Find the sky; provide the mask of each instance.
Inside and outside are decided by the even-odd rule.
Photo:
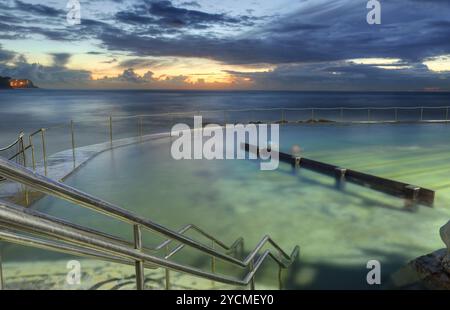
[[[31,79],[38,87],[51,88],[134,89],[210,89],[239,90],[366,91],[450,91],[450,0],[381,0],[381,24],[370,25],[366,21],[368,0],[101,0],[80,0],[80,25],[67,22],[68,3],[76,0],[0,0],[0,76]]]

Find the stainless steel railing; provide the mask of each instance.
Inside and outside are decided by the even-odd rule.
[[[0,157],[3,157],[8,159],[9,160],[14,160],[17,162],[21,162],[25,167],[26,165],[26,155],[25,151],[28,149],[25,147],[24,138],[25,135],[23,131],[21,131],[18,136],[18,138],[8,145],[4,147],[0,148]]]
[[[141,290],[144,286],[144,268],[148,268],[148,264],[153,264],[213,280],[224,283],[242,285],[250,284],[254,289],[254,282],[253,277],[263,260],[268,256],[277,261],[281,272],[281,268],[287,268],[295,259],[300,249],[296,246],[290,256],[268,236],[263,237],[254,249],[249,253],[245,259],[239,259],[217,250],[213,247],[216,244],[228,251],[233,250],[244,241],[240,237],[230,247],[193,225],[189,225],[178,231],[174,231],[147,219],[142,218],[126,210],[64,184],[50,179],[17,164],[0,158],[0,174],[6,178],[34,188],[39,191],[72,202],[133,225],[134,243],[130,245],[114,237],[88,229],[82,229],[78,226],[37,213],[20,208],[21,217],[17,217],[17,208],[11,211],[11,207],[3,214],[7,220],[2,222],[8,227],[17,226],[24,230],[31,230],[35,233],[43,232],[59,239],[67,238],[73,241],[79,241],[92,252],[87,254],[99,257],[105,253],[104,259],[117,259],[117,257],[109,257],[112,252],[104,249],[112,248],[113,255],[123,256],[128,259],[135,258],[137,288]],[[168,259],[177,253],[185,246],[189,246],[211,257],[211,267],[214,272],[216,258],[238,267],[251,269],[243,281],[217,275],[168,261]],[[142,234],[141,229],[146,229],[169,238],[153,250],[157,251],[168,246],[172,242],[179,241],[180,245],[170,252],[162,259],[145,253],[146,249],[142,245]],[[212,246],[208,246],[184,235],[190,229],[195,230],[212,241]],[[257,258],[258,253],[267,244],[271,245],[279,256],[274,255],[271,251],[267,250]],[[166,287],[169,287],[169,276],[167,272]],[[98,248],[91,246],[95,241],[99,244]],[[12,213],[16,212],[12,219],[6,216]],[[83,242],[76,238],[81,233]],[[63,234],[76,231],[76,234]],[[20,221],[29,220],[28,224]],[[35,222],[40,225],[34,227]],[[77,248],[78,252],[84,249]],[[288,261],[287,265],[282,260]],[[19,240],[24,240],[24,236]]]
[[[110,142],[111,146],[117,137],[124,134],[128,137],[142,138],[147,130],[153,130],[157,123],[160,130],[162,125],[168,132],[174,121],[185,121],[187,117],[191,117],[195,115],[204,115],[204,122],[212,122],[220,124],[233,123],[237,122],[242,123],[314,124],[319,123],[392,123],[415,122],[450,122],[450,106],[436,106],[432,107],[420,106],[399,106],[395,107],[309,107],[293,108],[289,107],[233,109],[221,110],[206,110],[183,112],[175,112],[121,116],[110,116],[103,118],[94,118],[90,120],[72,121],[65,124],[54,124],[48,127],[39,129],[28,135],[28,145],[25,145],[23,134],[14,144],[0,150],[0,157],[2,150],[21,143],[23,149],[15,156],[22,155],[24,164],[27,162],[25,156],[29,148],[31,152],[29,158],[31,167],[35,170],[38,160],[42,162],[45,175],[48,175],[48,159],[55,151],[55,144],[60,151],[71,149],[74,169],[76,165],[76,148],[83,145],[84,136],[81,129],[98,124],[98,129],[106,135],[99,137],[100,142]],[[62,140],[55,141],[55,137],[48,137],[49,134],[63,136],[61,130],[64,130],[64,136]],[[127,122],[128,126],[125,130],[118,123]],[[93,135],[88,131],[87,136]]]
[[[25,135],[23,131],[21,131],[18,136],[13,142],[8,145],[4,147],[0,148],[0,158],[2,157],[7,159],[11,161],[14,161],[27,168],[27,162],[26,151],[31,147],[30,145],[26,146],[24,141]],[[21,186],[22,190],[24,194],[25,202],[28,206],[29,202],[29,194],[26,186]],[[0,182],[7,180],[0,175]]]
[[[23,212],[20,207],[16,206],[4,201],[0,201],[0,239],[8,242],[12,242],[35,247],[45,248],[78,255],[95,257],[114,261],[118,263],[130,264],[134,261],[142,262],[143,266],[150,266],[150,268],[161,267],[229,285],[245,286],[252,283],[254,277],[263,262],[267,257],[271,257],[281,268],[287,268],[295,259],[298,254],[298,248],[296,247],[289,258],[287,262],[273,254],[268,250],[264,251],[256,260],[253,268],[241,279],[224,275],[217,274],[171,261],[166,258],[162,258],[152,255],[131,247],[105,241],[97,236],[88,235],[81,231],[61,224],[45,218],[43,215],[36,216]],[[19,233],[21,232],[33,233],[41,238],[32,237]],[[52,237],[59,241],[49,241],[41,237]],[[10,229],[4,230],[5,226]],[[98,252],[101,256],[96,256]]]

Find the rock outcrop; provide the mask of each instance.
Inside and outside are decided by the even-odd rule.
[[[390,287],[398,289],[420,289],[443,290],[450,290],[450,222],[449,222],[440,229],[440,236],[446,247],[429,254],[417,258],[409,263],[400,270],[391,276]]]
[[[0,89],[7,89],[26,88],[38,88],[31,80],[27,79],[13,79],[9,77],[1,77],[0,75]]]
[[[447,250],[445,255],[442,260],[442,263],[443,267],[446,271],[446,272],[450,274],[450,221],[440,229],[440,234],[441,238],[446,246]]]
[[[0,75],[0,89],[11,89],[10,82],[10,77],[1,77]]]
[[[422,256],[411,262],[409,264],[412,268],[417,274],[422,287],[427,289],[438,290],[450,290],[450,275],[444,267],[444,259],[448,253],[446,249],[441,249],[430,254]]]

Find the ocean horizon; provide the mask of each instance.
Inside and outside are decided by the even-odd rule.
[[[25,89],[23,90],[8,90],[0,91],[0,113],[2,117],[0,124],[0,145],[5,143],[17,136],[20,129],[29,132],[47,126],[73,121],[82,121],[111,116],[129,116],[141,114],[154,114],[174,112],[213,111],[240,109],[279,108],[313,108],[356,107],[360,108],[369,107],[415,107],[419,106],[432,107],[450,106],[450,93],[442,92],[333,92],[273,91],[230,91],[166,90],[65,90]]]

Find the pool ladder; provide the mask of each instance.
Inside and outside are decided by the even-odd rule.
[[[165,288],[170,290],[170,270],[220,283],[242,287],[250,285],[250,289],[255,289],[255,274],[268,257],[274,260],[278,266],[278,286],[282,289],[282,271],[293,264],[299,254],[299,246],[295,247],[289,256],[269,235],[264,236],[245,258],[237,258],[238,254],[243,254],[244,240],[239,238],[229,246],[195,225],[190,224],[177,231],[172,230],[155,222],[138,216],[124,209],[62,183],[48,178],[6,159],[0,158],[0,176],[32,188],[38,191],[87,208],[132,225],[134,238],[133,242],[97,230],[79,225],[27,208],[0,199],[0,241],[44,249],[135,266],[136,282],[136,289],[144,289],[144,268],[165,268]],[[191,247],[210,257],[211,263],[211,272],[169,260],[185,247]],[[216,259],[247,270],[246,274],[241,278],[216,273]],[[155,232],[168,239],[154,248],[148,248],[143,245],[142,230]],[[185,235],[188,231],[195,231],[210,241],[210,247]],[[4,278],[1,271],[1,252],[0,254],[0,288],[4,288]],[[270,245],[272,249],[266,249],[260,253],[266,245]],[[170,245],[176,242],[177,246],[171,249]],[[164,250],[164,254],[156,255]]]

